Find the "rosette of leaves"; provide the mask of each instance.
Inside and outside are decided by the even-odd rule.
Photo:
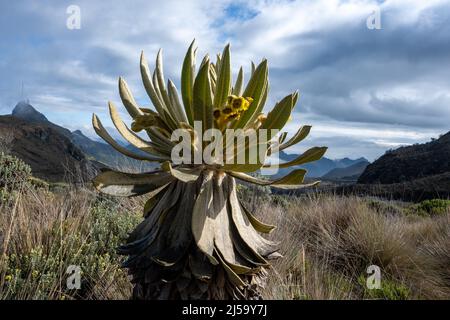
[[[122,121],[114,104],[109,101],[109,109],[112,121],[120,134],[132,145],[143,152],[134,153],[114,140],[104,127],[97,116],[93,114],[93,125],[96,133],[117,150],[125,155],[135,159],[160,163],[160,169],[153,172],[134,174],[111,171],[102,172],[93,181],[96,188],[103,193],[119,196],[131,197],[145,194],[148,198],[143,211],[144,219],[130,234],[126,244],[119,248],[120,253],[129,257],[122,265],[128,269],[134,283],[133,298],[141,299],[247,299],[260,297],[258,289],[263,285],[270,259],[278,256],[277,244],[264,238],[261,234],[271,232],[275,227],[261,222],[239,201],[236,190],[236,179],[255,184],[286,189],[294,189],[314,185],[302,183],[307,172],[303,169],[295,169],[286,176],[272,181],[253,177],[249,174],[266,166],[265,159],[261,159],[255,164],[174,164],[171,159],[171,152],[176,142],[171,140],[171,133],[178,129],[186,130],[198,142],[198,133],[194,131],[194,121],[201,121],[203,130],[214,128],[224,131],[229,128],[248,130],[274,129],[281,130],[289,119],[298,97],[298,92],[290,94],[277,103],[266,116],[263,112],[269,89],[267,60],[263,60],[256,67],[253,63],[249,81],[244,85],[244,73],[241,67],[234,83],[232,79],[229,44],[213,63],[206,55],[196,72],[196,51],[194,41],[186,52],[181,73],[181,98],[173,82],[164,78],[162,52],[158,52],[154,71],[150,72],[147,62],[142,52],[140,63],[142,81],[155,110],[139,107],[124,79],[119,78],[119,91],[122,102],[133,121],[130,128]],[[310,130],[311,126],[302,126],[289,140],[286,133],[270,137],[265,157],[274,152],[272,145],[279,142],[278,152],[304,140]],[[313,147],[293,160],[279,165],[283,168],[300,165],[320,159],[326,151],[326,147]],[[236,154],[240,152],[249,153],[249,143],[243,148],[234,150]],[[149,139],[143,139],[138,131],[145,131]]]

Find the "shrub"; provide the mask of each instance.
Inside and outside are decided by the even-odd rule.
[[[359,283],[363,289],[363,298],[366,299],[396,300],[407,300],[410,296],[410,290],[404,284],[388,279],[381,279],[380,288],[368,289],[366,283],[366,275],[361,275],[358,279]]]
[[[60,211],[67,215],[62,219],[55,215],[41,218],[49,221],[47,225],[25,220],[34,218],[23,216],[19,211],[17,219],[24,225],[30,224],[34,227],[28,234],[23,230],[13,230],[13,238],[0,267],[0,299],[98,299],[120,297],[125,298],[131,293],[127,292],[121,297],[120,292],[108,292],[109,288],[114,291],[114,286],[118,286],[125,290],[130,289],[126,274],[120,267],[121,258],[117,255],[116,248],[126,237],[128,232],[140,221],[140,217],[132,212],[122,209],[120,205],[104,200],[83,200],[80,194],[75,194],[74,199],[69,195],[56,195],[49,193],[38,193],[39,197],[54,197],[56,212]],[[66,285],[67,276],[66,271],[69,265],[79,266],[81,270],[81,290],[69,290]],[[39,215],[42,208],[27,204],[28,215]],[[38,240],[34,243],[24,243],[20,240],[31,235],[36,236]],[[50,199],[40,198],[39,202],[44,202]],[[64,202],[63,197],[69,198]],[[80,213],[80,209],[87,210]]]
[[[368,198],[366,201],[368,207],[372,210],[381,214],[386,215],[403,215],[405,212],[404,207],[406,206],[401,203],[393,201],[389,201],[378,199]]]
[[[31,186],[35,188],[36,189],[43,189],[48,190],[49,188],[49,183],[41,179],[34,177],[30,177],[28,180]]]
[[[0,155],[0,203],[10,203],[15,197],[16,192],[21,189],[28,184],[28,180],[31,176],[31,169],[29,165],[28,165],[18,158],[1,152]]]
[[[437,199],[434,199],[430,200],[426,200],[417,205],[416,209],[416,213],[422,216],[427,216],[442,215],[446,213],[450,208],[450,200]]]
[[[30,166],[25,163],[20,159],[14,156],[3,154],[5,153],[0,153],[0,188],[6,188],[10,190],[14,189],[19,186],[27,182],[31,175],[31,170]]]
[[[274,205],[282,207],[283,209],[287,208],[290,202],[291,198],[290,196],[286,195],[273,195],[271,199]]]

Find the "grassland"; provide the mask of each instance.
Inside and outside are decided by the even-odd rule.
[[[263,294],[266,299],[450,299],[450,211],[446,202],[422,204],[413,204],[350,196],[344,197],[331,194],[318,194],[301,197],[285,195],[268,196],[267,189],[250,189],[241,186],[240,195],[252,210],[263,220],[279,227],[269,236],[280,242],[281,253],[284,257],[273,262]],[[146,198],[118,199],[100,196],[89,188],[60,185],[56,188],[24,184],[0,204],[0,299],[129,299],[132,288],[125,270],[120,269],[122,258],[116,254],[115,248],[142,218],[140,212]],[[69,290],[66,286],[66,270],[69,265],[80,265],[82,272],[82,286],[80,290]],[[381,268],[381,288],[370,290],[366,288],[367,267],[374,264]]]

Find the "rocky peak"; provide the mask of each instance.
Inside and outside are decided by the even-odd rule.
[[[12,116],[21,119],[32,122],[48,122],[48,119],[41,113],[36,110],[29,102],[30,101],[20,101],[15,107],[12,112]]]

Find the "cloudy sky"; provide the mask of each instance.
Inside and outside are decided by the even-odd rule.
[[[337,0],[273,1],[98,1],[18,1],[0,3],[0,114],[8,114],[20,99],[26,98],[52,121],[71,129],[80,129],[89,136],[94,136],[89,122],[93,111],[107,122],[107,100],[119,103],[117,80],[120,75],[126,79],[139,103],[149,105],[149,100],[140,81],[139,66],[140,51],[144,49],[152,68],[158,48],[163,48],[165,74],[178,84],[182,60],[188,46],[194,37],[199,47],[199,56],[220,52],[226,43],[231,42],[233,70],[243,65],[248,74],[251,60],[257,62],[264,57],[268,59],[271,88],[268,107],[292,91],[299,89],[300,97],[293,120],[287,128],[292,132],[301,124],[314,125],[309,140],[292,151],[299,152],[311,145],[329,145],[328,158],[365,156],[372,161],[387,149],[428,140],[450,130],[450,0],[341,1]],[[72,30],[67,27],[69,5],[78,5],[81,15],[81,28]],[[380,13],[382,29],[369,29],[366,21],[372,22],[373,13]],[[24,98],[20,91],[24,82]]]

